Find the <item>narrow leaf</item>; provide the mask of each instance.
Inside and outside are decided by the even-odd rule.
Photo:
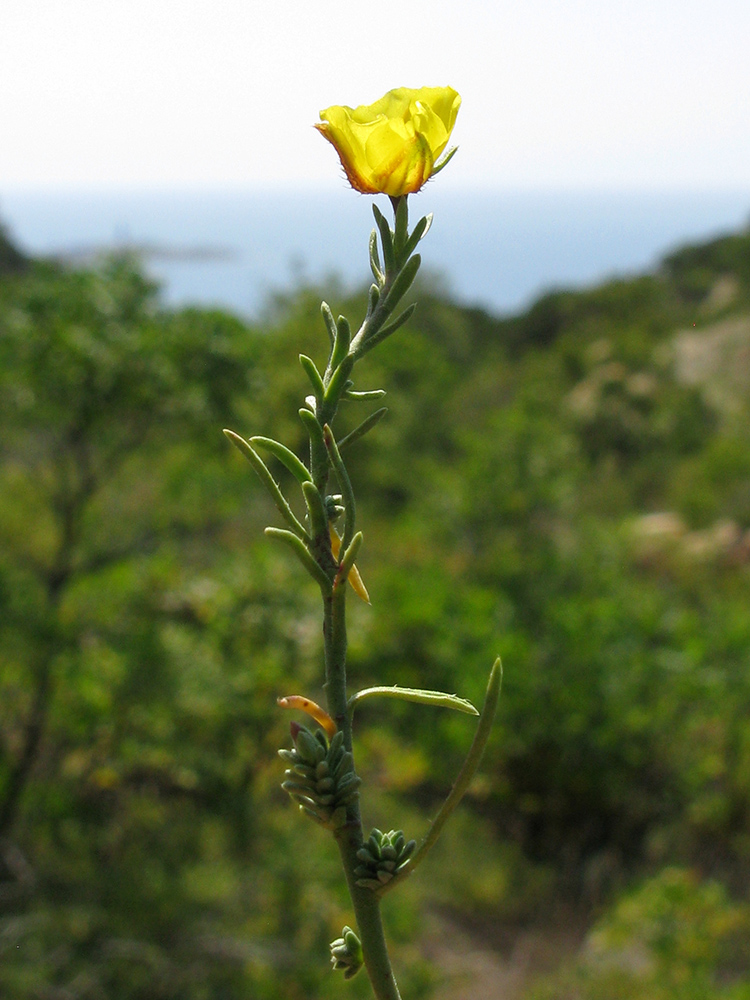
[[[348,320],[343,315],[339,315],[337,322],[337,332],[326,375],[325,384],[329,383],[332,372],[336,371],[344,359],[346,358],[351,340],[351,328]]]
[[[307,507],[313,537],[318,537],[326,533],[328,529],[328,519],[324,504],[319,491],[311,479],[302,484],[302,489]]]
[[[376,308],[380,299],[380,290],[377,284],[371,284],[368,295],[368,305],[366,315],[366,319],[372,315]]]
[[[355,362],[355,357],[349,353],[343,360],[334,371],[329,381],[325,394],[325,399],[327,403],[333,403],[337,402],[343,393],[345,385],[350,375]]]
[[[352,389],[347,389],[343,398],[355,401],[362,401],[378,399],[386,395],[386,391],[381,389],[362,391],[356,391]]]
[[[281,443],[272,439],[261,436],[255,436],[250,439],[251,444],[263,448],[282,462],[301,484],[312,479],[308,469],[297,457],[293,452]]]
[[[338,444],[339,452],[340,452],[355,442],[376,426],[388,411],[388,407],[382,407],[374,412],[359,425],[342,439]]]
[[[416,308],[416,303],[412,303],[393,321],[376,330],[373,334],[366,339],[364,337],[356,346],[356,355],[358,359],[389,336],[395,332],[409,320],[413,314]]]
[[[380,234],[384,260],[386,277],[396,269],[396,261],[393,243],[393,234],[387,221],[380,211],[376,204],[372,204],[373,212]]]
[[[429,230],[431,226],[433,218],[432,214],[420,219],[405,245],[403,252],[403,259],[408,259],[411,255],[420,241],[421,241]]]
[[[371,232],[369,242],[369,252],[370,266],[374,277],[379,286],[382,286],[384,279],[378,251],[377,236],[377,232],[374,228]]]
[[[350,585],[359,598],[366,604],[371,604],[369,594],[356,565],[352,564],[348,572],[347,578]],[[329,525],[332,555],[338,564],[341,545],[341,540],[333,524]]]
[[[323,445],[323,431],[314,412],[306,408],[301,408],[298,412],[311,440]]]
[[[351,709],[366,699],[374,697],[385,697],[434,706],[449,708],[468,714],[479,716],[477,709],[467,700],[456,695],[438,691],[406,688],[395,686],[380,686],[361,690],[350,698],[348,704]]]
[[[325,394],[325,389],[322,378],[313,360],[306,355],[300,354],[299,359],[302,366],[308,376],[317,399],[322,400]]]
[[[333,585],[335,590],[339,584],[347,579],[354,566],[355,560],[363,540],[362,532],[358,532],[353,538],[350,545],[346,549],[343,557],[340,563],[336,578]],[[366,602],[369,603],[369,595],[367,595]]]
[[[292,529],[297,537],[306,541],[311,540],[305,529],[295,516],[276,482],[260,456],[255,451],[248,441],[230,430],[224,428],[224,433],[227,437],[250,462],[264,485],[270,494],[280,512]]]
[[[336,724],[330,715],[320,706],[312,700],[300,695],[292,695],[277,698],[277,704],[283,708],[301,710],[310,716],[323,727],[328,735],[329,739],[333,738],[337,730]]]
[[[421,258],[419,254],[414,254],[403,267],[396,278],[384,302],[384,309],[388,312],[392,311],[411,286],[416,277],[418,271],[421,264]]]
[[[331,581],[312,555],[306,545],[298,536],[287,530],[273,527],[266,527],[265,534],[270,537],[275,538],[283,542],[291,548],[309,574],[316,580],[326,594],[330,594],[332,587]]]
[[[332,348],[335,343],[337,329],[336,326],[331,309],[324,300],[321,304],[321,313],[324,320]]]

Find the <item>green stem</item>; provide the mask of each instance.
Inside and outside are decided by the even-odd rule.
[[[377,1000],[401,1000],[391,966],[384,934],[378,897],[370,889],[356,885],[355,868],[360,864],[355,853],[364,845],[359,804],[357,799],[347,807],[347,823],[337,832],[336,837],[354,910],[366,968]],[[347,706],[346,673],[346,588],[342,586],[324,598],[324,629],[327,703],[329,713],[343,732],[346,749],[352,752],[352,738],[351,721]]]

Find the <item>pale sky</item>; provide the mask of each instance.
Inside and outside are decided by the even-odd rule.
[[[502,188],[565,187],[750,187],[750,0],[379,0],[373,3],[329,0],[0,0],[0,189],[87,186],[163,187],[343,184],[334,151],[310,126],[327,105],[370,103],[392,87],[452,85],[464,98],[453,138],[461,150],[440,179],[440,185]]]

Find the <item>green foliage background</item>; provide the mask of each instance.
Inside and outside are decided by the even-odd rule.
[[[506,677],[498,720],[481,776],[431,861],[385,907],[404,996],[429,997],[438,977],[422,946],[433,913],[485,930],[542,926],[562,903],[593,929],[581,957],[539,988],[539,997],[750,996],[747,899],[750,858],[750,234],[743,233],[674,254],[652,275],[610,282],[587,292],[550,292],[522,315],[501,319],[454,304],[425,282],[414,319],[364,362],[373,386],[388,389],[389,415],[349,458],[366,542],[359,561],[374,607],[353,606],[349,666],[352,687],[393,683],[450,690],[479,702],[493,657],[502,654]],[[278,694],[321,695],[322,645],[316,588],[261,533],[276,517],[250,470],[222,439],[221,427],[278,437],[301,454],[305,435],[296,415],[306,384],[296,356],[323,353],[318,289],[302,288],[278,300],[261,328],[218,312],[164,310],[152,285],[126,260],[81,273],[25,260],[8,249],[0,264],[0,995],[13,999],[188,1000],[367,997],[365,977],[346,984],[330,972],[326,945],[351,918],[328,837],[295,814],[281,791],[277,748],[290,742]],[[418,836],[446,793],[472,737],[470,718],[389,701],[357,716],[366,823]],[[333,310],[360,315],[365,300],[339,294]],[[343,418],[354,426],[365,413],[355,403]]]

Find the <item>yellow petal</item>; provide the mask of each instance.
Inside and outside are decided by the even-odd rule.
[[[337,731],[337,726],[332,718],[323,708],[313,701],[303,696],[297,695],[289,696],[277,698],[277,703],[281,708],[297,709],[305,712],[321,725],[328,735],[330,740]]]
[[[363,193],[383,193],[395,197],[418,191],[432,173],[435,162],[446,147],[456,120],[461,101],[457,92],[449,87],[398,88],[389,92],[373,104],[353,108],[346,106],[333,106],[319,113],[323,121],[315,126],[335,148],[352,187]]]

